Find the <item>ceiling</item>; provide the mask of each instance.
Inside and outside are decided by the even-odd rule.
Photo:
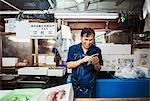
[[[44,13],[84,13],[82,12],[91,13],[99,13],[103,12],[108,13],[128,12],[140,14],[141,13],[144,0],[83,0],[82,2],[78,3],[77,1],[73,0],[0,0],[0,15],[2,16],[5,14],[9,15],[15,13],[13,14],[18,14],[18,12],[23,12],[23,13],[28,11],[28,13],[33,13],[33,11],[37,11],[35,13],[41,12]]]

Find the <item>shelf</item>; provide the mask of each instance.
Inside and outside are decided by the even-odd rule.
[[[133,44],[133,48],[150,48],[150,44]]]
[[[15,35],[17,33],[13,32],[0,32],[0,35]]]
[[[54,56],[52,54],[54,53],[51,54],[38,54],[38,56]],[[32,54],[32,56],[35,56],[37,54]]]

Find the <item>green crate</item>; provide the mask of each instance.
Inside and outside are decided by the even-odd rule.
[[[5,96],[0,99],[0,101],[32,101],[30,99],[34,96],[35,96],[41,92],[43,90],[39,88],[29,88],[27,89],[18,89],[14,90]]]

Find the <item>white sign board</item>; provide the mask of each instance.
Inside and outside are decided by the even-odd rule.
[[[50,39],[54,37],[55,37],[56,31],[56,24],[54,23],[30,23],[29,27],[30,25],[30,31],[31,39]]]
[[[16,27],[16,30],[15,28],[16,34],[16,39],[30,39],[29,25],[29,21],[27,20],[23,20],[21,21],[16,21],[16,25],[15,23]]]
[[[16,18],[6,18],[4,19],[6,23],[5,24],[5,32],[15,32],[15,28],[16,28],[15,24],[16,22]]]

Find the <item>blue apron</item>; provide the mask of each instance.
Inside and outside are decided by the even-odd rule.
[[[96,89],[95,91],[96,83],[96,76],[95,72],[96,73],[93,68],[93,65],[88,65],[88,63],[84,63],[82,64],[77,67],[72,69],[72,73],[71,82],[72,82],[75,94],[75,97],[95,97],[95,95]],[[81,53],[76,54],[74,56],[74,60],[78,60],[83,58],[85,55]]]

